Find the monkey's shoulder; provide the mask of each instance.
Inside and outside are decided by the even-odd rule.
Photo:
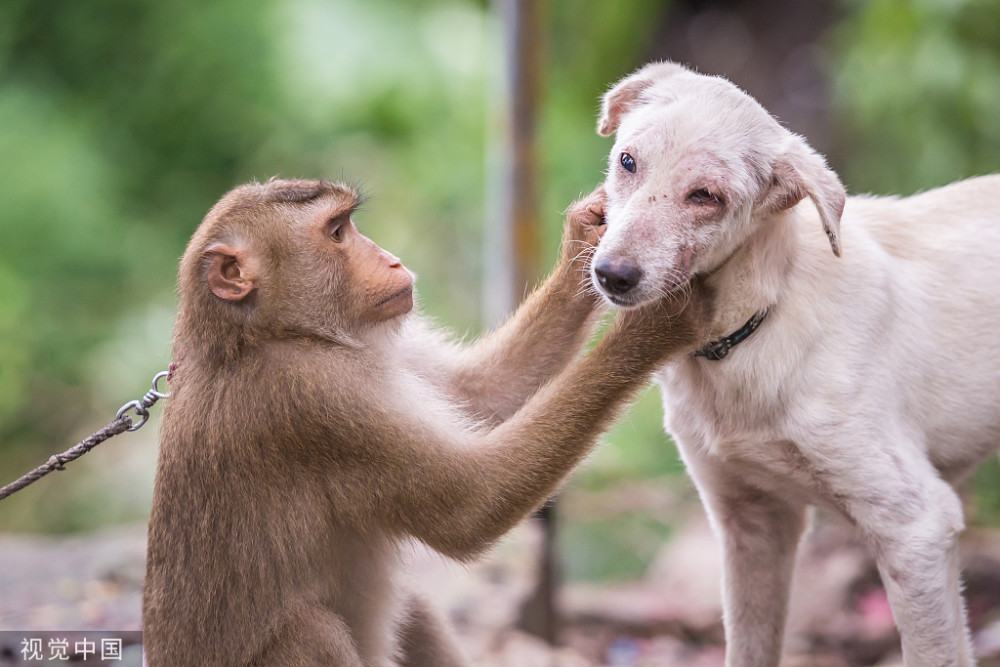
[[[205,373],[190,368],[164,416],[161,444],[163,452],[171,452],[175,463],[202,469],[231,465],[218,462],[240,459],[291,462],[296,470],[335,460],[345,462],[368,457],[375,442],[397,442],[405,440],[404,433],[430,417],[417,411],[417,398],[424,412],[444,414],[430,385],[379,355],[376,350],[282,341]]]

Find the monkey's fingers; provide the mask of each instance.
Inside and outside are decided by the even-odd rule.
[[[588,227],[590,232],[596,235],[597,240],[603,237],[607,229],[607,223],[604,210],[603,203],[599,206],[592,206],[587,209],[590,217],[584,224]]]
[[[580,223],[589,226],[603,226],[607,223],[605,221],[607,197],[606,192],[603,186],[600,186],[584,198],[579,203],[584,210],[581,216]]]
[[[567,239],[584,241],[596,246],[606,230],[605,211],[605,195],[602,187],[571,205],[567,212],[566,235]]]

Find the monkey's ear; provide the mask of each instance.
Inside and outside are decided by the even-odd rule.
[[[640,103],[642,93],[658,81],[679,72],[688,71],[683,66],[670,62],[659,62],[647,65],[614,85],[602,98],[602,105],[597,127],[598,134],[602,136],[608,136],[617,131],[622,116]]]
[[[253,268],[251,260],[246,250],[221,243],[215,243],[208,247],[202,254],[206,269],[206,281],[213,294],[222,299],[232,301],[243,301],[256,287],[256,272]]]

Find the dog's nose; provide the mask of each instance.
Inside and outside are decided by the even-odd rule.
[[[604,259],[595,265],[594,270],[601,287],[613,294],[619,295],[627,293],[639,283],[643,275],[642,269],[628,260]]]

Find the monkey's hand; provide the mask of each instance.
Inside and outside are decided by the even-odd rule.
[[[576,201],[567,209],[562,240],[560,263],[569,277],[578,283],[580,295],[595,291],[584,288],[588,283],[591,258],[606,229],[605,215],[606,193],[604,187],[600,186],[588,195]],[[591,297],[597,297],[596,291]]]
[[[708,341],[711,322],[714,311],[712,291],[701,278],[694,278],[688,287],[633,309],[618,311],[610,336],[620,337],[623,344],[636,354],[664,359],[682,351],[693,351]]]

